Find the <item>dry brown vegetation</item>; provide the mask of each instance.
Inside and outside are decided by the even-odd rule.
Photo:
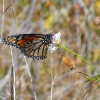
[[[19,34],[40,33],[44,34],[49,33],[55,33],[60,31],[62,35],[61,40],[63,45],[69,48],[80,55],[96,67],[97,70],[100,71],[100,18],[99,20],[100,12],[100,0],[15,0],[15,2],[5,11],[4,16],[4,20],[3,19],[3,14],[0,18],[0,32],[2,37],[19,33]],[[16,100],[36,100],[34,96],[34,92],[36,93],[37,100],[80,100],[94,100],[100,100],[99,89],[100,88],[96,89],[96,85],[91,82],[91,81],[84,83],[87,79],[80,74],[75,72],[74,70],[70,70],[62,61],[62,58],[68,56],[74,59],[75,65],[80,72],[85,72],[93,76],[97,75],[86,63],[76,56],[65,50],[60,48],[56,51],[52,53],[48,52],[48,58],[42,61],[30,59],[27,58],[28,65],[31,75],[33,82],[31,82],[24,57],[18,49],[12,47],[13,51],[15,77],[16,83],[15,81]],[[2,43],[2,38],[0,38],[0,94],[0,100],[6,100],[5,97],[8,100],[11,100],[11,94],[12,96],[11,87],[11,73],[12,59],[10,47]],[[12,0],[4,0],[4,8],[8,7]],[[0,0],[0,14],[2,14],[3,8],[3,0]],[[54,85],[51,86],[52,80],[56,75]],[[53,86],[52,96],[52,99],[51,98],[51,88]],[[50,74],[52,70],[52,75]],[[14,19],[15,16],[15,21]],[[34,90],[33,89],[34,86]]]

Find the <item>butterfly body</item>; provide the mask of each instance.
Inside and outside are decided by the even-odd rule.
[[[2,39],[3,43],[13,46],[20,49],[23,54],[28,57],[39,60],[42,60],[47,57],[47,52],[49,44],[52,44],[52,34],[45,34],[47,35],[39,34],[18,34],[16,35],[8,36]]]

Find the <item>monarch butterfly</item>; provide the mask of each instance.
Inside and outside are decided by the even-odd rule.
[[[54,34],[44,34],[46,35],[40,34],[20,34],[16,35],[8,36],[2,39],[3,43],[6,44],[13,46],[20,49],[23,54],[28,57],[39,60],[42,60],[47,57],[47,52],[49,44],[52,44],[52,35]]]

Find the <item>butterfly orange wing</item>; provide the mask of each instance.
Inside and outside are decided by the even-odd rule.
[[[15,47],[20,49],[22,53],[28,57],[30,57],[34,59],[39,59],[37,60],[42,59],[43,59],[47,57],[47,52],[48,46],[51,42],[51,39],[52,35],[50,34],[45,35],[41,34],[21,34],[19,35],[14,35],[3,38],[3,40],[2,41],[6,44],[13,46],[15,46]]]

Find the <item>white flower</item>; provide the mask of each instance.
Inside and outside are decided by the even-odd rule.
[[[59,43],[61,42],[60,37],[61,37],[61,33],[59,32],[55,34],[51,37],[53,38],[52,43],[60,44]]]
[[[51,53],[57,50],[59,48],[53,44],[50,44],[48,48],[48,49]]]
[[[59,46],[60,42],[61,44],[60,36],[61,38],[61,33],[59,32],[55,34],[53,34],[52,39],[52,44],[49,45],[48,49],[51,53],[57,50]]]

